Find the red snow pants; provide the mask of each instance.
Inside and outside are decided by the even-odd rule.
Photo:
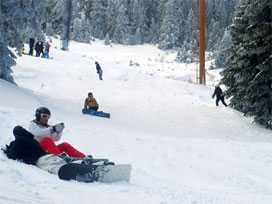
[[[60,154],[64,152],[69,156],[72,157],[82,158],[86,156],[86,155],[82,153],[76,149],[68,143],[64,142],[58,145],[56,145],[52,139],[48,137],[45,137],[40,143],[41,146],[44,151],[50,154]]]

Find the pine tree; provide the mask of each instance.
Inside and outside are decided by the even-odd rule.
[[[46,7],[47,19],[47,25],[49,25],[54,31],[54,35],[62,35],[63,33],[65,20],[66,8],[66,0],[49,0],[49,1]]]
[[[166,3],[166,11],[161,27],[161,31],[159,41],[159,48],[164,50],[173,48],[178,47],[179,43],[180,28],[178,24],[178,22],[176,18],[176,10],[178,9],[176,0],[168,0],[170,1]]]
[[[228,53],[227,53],[229,48],[231,47],[232,43],[230,34],[228,30],[225,30],[224,35],[219,45],[219,49],[217,53],[216,52],[215,61],[215,68],[226,68],[226,61],[228,57]]]
[[[137,0],[133,2],[132,17],[133,32],[135,33],[135,44],[142,44],[148,40],[147,38],[149,34],[149,29],[147,25],[146,10],[144,7],[144,3],[143,0]]]
[[[272,6],[270,0],[260,0],[256,1],[246,0],[240,0],[233,19],[233,24],[229,27],[232,38],[233,45],[230,50],[230,56],[227,62],[229,67],[223,71],[222,83],[226,85],[227,89],[226,93],[227,97],[231,97],[231,101],[230,105],[236,109],[243,112],[248,116],[254,116],[254,121],[264,125],[268,128],[272,129],[272,71],[271,67],[272,61],[272,37],[271,32],[272,25],[271,21],[272,17]]]
[[[128,4],[127,0],[122,0],[119,5],[118,13],[117,15],[115,29],[113,36],[113,41],[121,44],[125,44],[126,45],[131,44],[131,27],[128,14]]]
[[[99,0],[101,1],[94,1],[93,4],[93,9],[91,13],[91,17],[92,33],[95,38],[104,39],[106,32],[106,20],[105,22],[106,16],[106,10],[105,3],[102,3],[106,1],[105,0],[103,1]]]

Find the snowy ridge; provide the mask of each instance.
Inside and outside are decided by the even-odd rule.
[[[68,142],[83,152],[99,158],[108,158],[117,163],[130,163],[132,167],[131,182],[106,184],[96,183],[89,184],[72,181],[63,181],[52,175],[33,166],[10,160],[1,152],[0,157],[0,204],[26,203],[31,204],[42,203],[101,204],[105,203],[132,204],[208,204],[212,203],[227,204],[231,203],[244,204],[267,204],[272,202],[272,163],[271,132],[252,123],[252,119],[243,117],[241,113],[229,108],[215,106],[215,101],[211,98],[213,87],[218,81],[218,70],[208,71],[208,86],[194,84],[195,78],[195,64],[179,64],[172,61],[172,53],[163,52],[152,46],[125,46],[119,45],[105,46],[100,40],[89,44],[71,42],[69,53],[59,50],[60,41],[54,39],[50,53],[54,60],[48,60],[25,55],[18,57],[17,64],[13,69],[17,87],[0,79],[0,145],[3,146],[13,140],[12,130],[14,126],[21,125],[27,128],[29,121],[33,119],[35,109],[39,106],[46,106],[53,112],[49,124],[64,122],[66,127],[61,142]],[[93,93],[103,111],[112,113],[110,120],[81,114],[85,97],[89,91]],[[103,81],[99,81],[94,64],[95,60],[99,62],[104,72]],[[130,61],[140,66],[130,66]],[[161,56],[165,60],[159,60]]]

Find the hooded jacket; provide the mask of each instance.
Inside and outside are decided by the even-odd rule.
[[[84,108],[90,107],[91,108],[95,107],[99,107],[99,106],[96,100],[93,96],[93,95],[89,96],[85,99],[85,101]]]

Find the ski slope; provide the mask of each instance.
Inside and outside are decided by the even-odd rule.
[[[99,39],[89,44],[71,42],[67,52],[60,50],[60,40],[53,39],[50,53],[52,60],[23,55],[17,59],[17,64],[13,69],[13,75],[18,87],[0,79],[0,146],[7,144],[14,138],[12,131],[14,126],[19,125],[28,128],[29,121],[34,119],[35,108],[46,105],[51,111],[52,115],[49,123],[53,125],[63,121],[66,127],[61,142],[68,142],[83,152],[98,158],[108,158],[116,163],[130,163],[132,167],[131,183],[120,182],[108,184],[96,183],[83,183],[59,180],[56,175],[50,174],[33,166],[10,160],[1,152],[0,157],[0,204],[57,204],[61,202],[67,204],[188,204],[272,204],[272,164],[271,131],[252,123],[253,118],[246,118],[240,113],[228,107],[215,107],[215,100],[211,98],[214,87],[220,78],[219,71],[207,71],[207,86],[195,84],[196,76],[195,64],[181,64],[174,61],[175,53],[162,51],[151,45],[133,46],[112,45],[107,47]],[[111,113],[111,119],[100,118],[82,114],[81,110],[88,92],[92,92],[100,105],[100,110]],[[103,70],[103,81],[99,80],[95,67],[95,61],[99,62]]]

